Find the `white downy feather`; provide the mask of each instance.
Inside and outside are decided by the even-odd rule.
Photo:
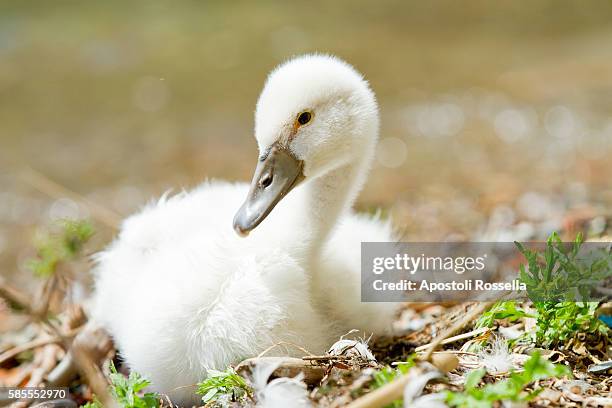
[[[492,340],[488,346],[480,352],[478,353],[478,357],[488,373],[492,375],[507,373],[514,367],[508,345],[507,341],[502,336],[493,336]]]
[[[419,370],[412,370],[407,374],[411,379],[404,389],[404,408],[447,408],[445,401],[445,394],[441,393],[422,395],[422,393],[425,387],[430,380],[443,377],[442,373],[435,369],[429,371],[423,372]]]
[[[291,379],[286,377],[273,379],[271,382],[267,382],[271,375],[278,366],[278,364],[259,364],[254,368],[252,382],[257,402],[257,407],[262,408],[285,408],[289,407],[296,408],[308,408],[313,406],[308,397],[307,385],[302,381],[303,373]]]

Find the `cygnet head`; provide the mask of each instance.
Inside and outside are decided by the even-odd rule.
[[[348,164],[367,166],[373,152],[378,133],[378,112],[375,96],[360,73],[347,63],[335,57],[323,55],[306,55],[288,61],[271,72],[258,101],[255,116],[255,135],[259,149],[259,158],[248,196],[234,218],[234,229],[241,235],[246,235],[261,223],[283,197],[298,185],[323,176],[332,171]]]

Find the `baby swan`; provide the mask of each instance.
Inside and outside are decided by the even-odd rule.
[[[352,228],[359,227],[358,219],[349,214],[350,208],[365,179],[373,156],[378,133],[378,111],[374,95],[359,73],[343,61],[330,56],[308,55],[284,63],[270,74],[257,104],[255,132],[260,154],[251,185],[207,182],[190,192],[162,199],[125,220],[117,240],[97,258],[93,320],[108,328],[129,367],[150,378],[155,390],[166,393],[178,404],[195,403],[195,384],[206,377],[208,369],[221,369],[253,356],[280,342],[299,344],[313,353],[321,353],[346,330],[381,326],[390,322],[392,316],[377,316],[376,309],[370,308],[360,316],[366,327],[358,327],[359,314],[337,298],[324,308],[327,299],[316,292],[324,286],[325,275],[334,263],[334,240],[349,238]],[[333,278],[350,280],[350,304],[359,306],[359,267],[349,267],[351,276]],[[374,222],[364,221],[378,232],[381,240],[388,234],[386,226],[375,227]],[[291,348],[277,349],[276,354],[295,354]],[[337,230],[333,229],[340,217],[348,219]],[[360,248],[356,246],[351,257],[358,260]]]

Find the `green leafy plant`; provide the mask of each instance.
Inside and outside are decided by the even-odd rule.
[[[530,314],[518,307],[515,301],[499,301],[492,306],[489,310],[483,313],[474,326],[477,328],[486,327],[492,327],[496,320],[506,319],[511,322],[518,320],[525,317],[535,317],[534,315]]]
[[[513,371],[509,378],[480,387],[478,386],[486,373],[485,369],[472,370],[467,376],[463,392],[447,392],[446,401],[450,407],[469,408],[492,408],[494,402],[501,401],[526,402],[534,398],[541,390],[526,392],[525,388],[532,382],[552,377],[571,376],[571,371],[565,366],[552,363],[541,357],[539,353],[534,353],[525,364],[523,371]]]
[[[550,347],[570,339],[576,332],[594,333],[599,332],[604,334],[608,332],[608,327],[595,316],[598,302],[578,301],[588,299],[592,296],[591,291],[596,284],[612,277],[612,254],[602,250],[593,251],[586,255],[579,253],[584,241],[582,234],[578,234],[574,242],[569,245],[563,243],[557,233],[553,233],[547,240],[546,247],[543,251],[528,249],[520,243],[514,242],[528,261],[528,269],[522,264],[520,268],[520,280],[526,285],[528,295],[537,311],[537,326],[534,342],[544,347]]]
[[[606,278],[612,277],[612,254],[602,249],[592,251],[588,254],[580,252],[584,239],[582,234],[578,234],[575,240],[570,244],[563,243],[557,233],[552,233],[548,239],[544,250],[528,249],[523,244],[516,242],[515,243],[528,262],[528,269],[522,264],[520,268],[520,280],[526,284],[529,298],[534,301],[559,302],[592,299],[592,287]]]
[[[144,378],[138,373],[132,371],[127,379],[124,375],[117,372],[115,366],[111,363],[110,367],[111,393],[114,399],[124,408],[156,408],[160,407],[160,396],[155,393],[141,393],[145,388],[150,385],[150,381]]]
[[[93,226],[89,221],[83,220],[62,220],[58,222],[59,230],[53,233],[48,231],[39,233],[35,240],[34,244],[37,251],[37,258],[29,261],[27,265],[37,276],[45,278],[53,275],[56,271],[59,264],[63,262],[68,262],[74,260],[80,253],[86,242],[93,236],[94,232]]]
[[[208,370],[208,378],[198,384],[197,394],[202,395],[202,401],[206,404],[223,400],[227,402],[235,402],[243,400],[252,395],[252,389],[246,384],[245,380],[230,367],[225,371]]]
[[[535,340],[537,344],[546,347],[550,347],[568,340],[572,338],[577,332],[607,334],[609,330],[607,326],[597,318],[596,313],[598,306],[598,302],[562,302],[558,303],[548,302],[534,302],[537,312],[537,328],[535,334]]]

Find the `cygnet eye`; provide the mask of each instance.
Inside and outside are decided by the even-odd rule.
[[[311,121],[313,116],[312,112],[308,111],[302,111],[297,117],[297,121],[300,126],[306,125],[307,124]]]

